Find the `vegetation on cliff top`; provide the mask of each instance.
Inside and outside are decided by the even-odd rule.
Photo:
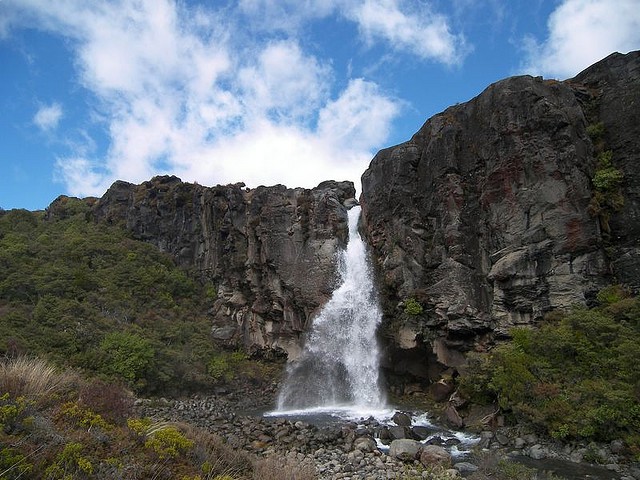
[[[598,296],[600,306],[593,309],[577,308],[566,315],[550,314],[539,329],[516,328],[512,332],[512,340],[495,348],[489,355],[472,355],[470,368],[461,381],[461,389],[468,397],[480,402],[497,402],[501,409],[517,421],[525,421],[535,426],[540,432],[562,440],[601,441],[624,439],[631,455],[640,458],[640,330],[640,299],[629,296],[620,286],[603,289]]]

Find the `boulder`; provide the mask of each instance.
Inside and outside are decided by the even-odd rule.
[[[534,444],[529,450],[529,457],[535,460],[540,460],[546,458],[548,455],[547,449],[543,446],[539,444]]]
[[[445,419],[450,425],[456,428],[460,428],[464,426],[464,422],[457,410],[453,405],[448,405],[444,411]]]
[[[417,459],[422,446],[418,441],[407,439],[398,439],[392,441],[389,450],[389,456],[404,461],[411,461]]]
[[[366,453],[369,452],[373,452],[377,450],[377,443],[372,437],[368,436],[362,436],[364,437],[359,437],[354,440],[353,445],[353,449],[356,449]]]
[[[412,422],[411,418],[408,414],[401,412],[395,412],[393,416],[392,415],[392,420],[396,425],[400,426],[407,427],[411,426]]]
[[[410,440],[413,436],[410,428],[401,426],[389,426],[388,429],[389,437],[392,439],[404,439],[409,438]]]
[[[447,467],[451,466],[451,455],[443,447],[435,445],[425,445],[421,450],[419,458],[422,465],[427,466],[437,465],[440,466]]]

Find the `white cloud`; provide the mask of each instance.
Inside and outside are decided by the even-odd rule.
[[[82,157],[73,157],[69,158],[61,158],[56,161],[56,167],[59,180],[63,182],[67,185],[69,194],[75,196],[85,196],[103,193],[103,176],[97,172],[98,166],[87,159]]]
[[[297,43],[292,41],[280,41],[266,46],[259,54],[256,63],[239,71],[239,82],[244,92],[244,101],[250,109],[257,109],[259,114],[267,114],[280,119],[292,119],[307,118],[314,113],[327,96],[330,82],[330,69],[322,64],[315,58],[304,54]]]
[[[34,116],[33,118],[33,122],[37,127],[46,132],[48,132],[56,129],[60,120],[63,116],[62,106],[59,103],[55,102],[50,105],[41,106]]]
[[[318,123],[318,133],[323,140],[328,143],[332,142],[344,150],[365,151],[378,142],[381,135],[387,137],[390,121],[400,113],[399,102],[382,95],[375,84],[361,79],[356,79],[351,81],[338,99],[329,103],[320,111]]]
[[[461,63],[468,50],[463,36],[452,34],[448,19],[443,15],[434,13],[427,3],[421,3],[419,8],[408,8],[409,2],[402,2],[398,0],[363,0],[349,3],[345,11],[346,15],[357,23],[366,41],[370,43],[382,40],[389,43],[395,50],[411,52],[421,58],[439,61],[447,65],[453,65]]]
[[[265,30],[281,30],[286,32],[293,33],[300,29],[305,23],[311,20],[328,16],[334,13],[341,0],[239,0],[239,9],[258,27]]]
[[[565,78],[575,75],[588,66],[615,51],[624,53],[640,47],[640,5],[637,0],[564,0],[550,16],[548,22],[548,37],[541,43],[530,37],[525,40],[524,46],[527,56],[522,69],[525,73],[542,74],[559,78]]]
[[[106,126],[109,146],[103,158],[97,158],[91,147],[76,146],[72,155],[56,160],[57,173],[72,195],[101,195],[116,178],[139,183],[157,174],[174,173],[184,180],[209,185],[242,181],[251,186],[280,183],[292,186],[311,187],[326,179],[349,179],[357,182],[376,148],[384,145],[394,118],[399,112],[399,102],[380,91],[373,83],[355,79],[342,88],[334,83],[332,65],[305,51],[299,42],[290,38],[266,42],[228,33],[242,30],[233,17],[201,8],[195,10],[169,0],[119,0],[112,2],[89,3],[79,0],[52,2],[45,0],[7,0],[27,26],[41,28],[65,38],[74,51],[79,83],[96,96],[99,117]],[[318,2],[308,1],[318,5],[318,15],[326,15]]]
[[[265,28],[294,32],[307,22],[332,15],[337,15],[355,23],[365,43],[370,46],[379,43],[390,46],[393,50],[412,54],[424,60],[433,60],[448,65],[459,65],[470,50],[463,35],[453,33],[449,20],[445,15],[437,13],[433,10],[431,1],[391,0],[241,0],[240,8],[251,20]]]

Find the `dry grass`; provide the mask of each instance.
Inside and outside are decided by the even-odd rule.
[[[32,399],[40,399],[54,393],[74,381],[74,375],[66,372],[62,374],[58,373],[54,367],[43,360],[24,356],[20,356],[13,358],[7,358],[0,361],[0,394],[9,393],[11,397],[16,398],[21,396]]]
[[[313,480],[317,478],[316,470],[313,464],[305,462],[297,462],[288,458],[275,458],[274,457],[257,460],[255,464],[253,479],[258,480]]]
[[[192,452],[195,456],[196,462],[201,465],[204,474],[203,479],[214,479],[218,477],[223,478],[226,476],[235,479],[252,479],[253,465],[254,460],[251,455],[246,452],[239,449],[235,449],[225,443],[223,439],[218,436],[188,424],[180,424],[180,428],[184,432],[186,437],[195,442],[195,445]]]

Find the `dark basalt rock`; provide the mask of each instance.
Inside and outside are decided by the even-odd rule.
[[[362,177],[363,221],[379,278],[385,321],[383,335],[387,343],[386,364],[391,374],[437,380],[439,373],[423,365],[436,359],[443,367],[462,367],[465,358],[459,354],[471,349],[484,350],[486,343],[508,335],[511,326],[536,324],[547,312],[589,302],[601,287],[619,281],[635,289],[640,285],[640,140],[640,51],[625,55],[613,54],[565,83],[522,75],[496,82],[471,101],[451,107],[428,120],[408,142],[379,151]],[[590,212],[597,150],[587,132],[587,126],[603,121],[606,148],[613,151],[613,165],[624,173],[623,186],[624,208],[609,219],[610,232],[603,232],[602,219]],[[421,302],[424,312],[415,316],[403,313],[402,302],[410,297]]]
[[[465,364],[467,351],[483,351],[498,339],[507,337],[512,326],[536,324],[547,312],[593,302],[597,291],[610,283],[622,283],[637,292],[640,285],[640,52],[612,55],[564,82],[528,76],[512,77],[493,84],[470,102],[453,106],[428,120],[408,142],[379,151],[362,177],[362,227],[371,248],[385,317],[380,333],[389,388],[395,393],[421,393],[442,377],[445,388]],[[272,356],[281,350],[296,358],[312,317],[331,295],[336,283],[336,254],[348,238],[347,209],[355,203],[353,183],[326,181],[313,189],[290,189],[280,185],[247,189],[243,184],[209,187],[181,182],[177,177],[164,176],[136,185],[117,181],[100,200],[91,199],[91,214],[97,221],[123,224],[135,237],[155,245],[216,288],[217,298],[211,304],[212,338]],[[612,151],[612,165],[625,175],[619,189],[625,204],[605,215],[594,212],[596,157],[603,148]],[[588,135],[588,127],[602,123],[604,134],[597,142]],[[422,312],[403,311],[409,297],[422,304]],[[449,392],[444,388],[431,388],[444,400]]]
[[[217,298],[211,307],[213,338],[242,346],[249,350],[280,349],[295,357],[300,349],[300,335],[307,328],[314,312],[325,303],[333,290],[336,279],[336,252],[345,245],[348,237],[347,205],[354,202],[355,189],[352,183],[328,181],[313,189],[289,189],[281,185],[248,189],[242,184],[208,187],[183,182],[175,176],[161,176],[138,185],[117,181],[93,207],[93,216],[98,221],[123,224],[135,238],[149,242],[176,258],[178,263],[193,270],[203,281],[211,281],[217,292]]]

